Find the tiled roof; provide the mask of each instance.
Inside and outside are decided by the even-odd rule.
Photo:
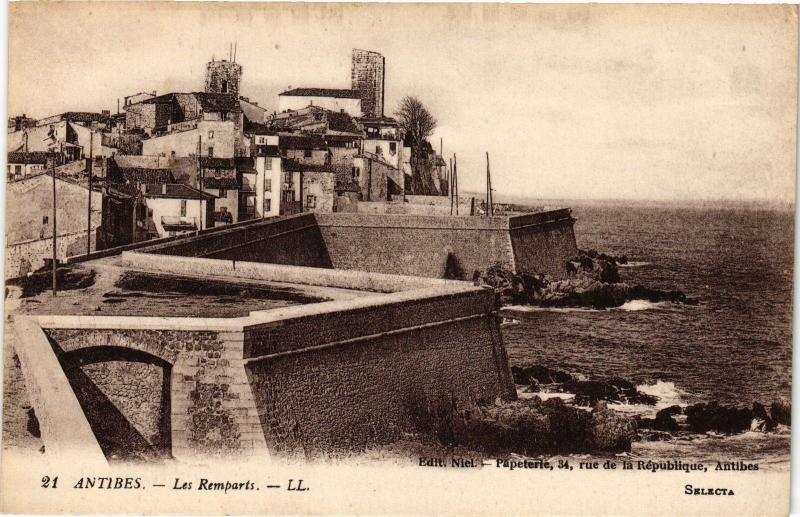
[[[172,173],[170,169],[163,169],[136,167],[123,167],[118,169],[118,179],[123,183],[134,183],[163,184],[170,183],[174,181]]]
[[[352,117],[345,113],[331,111],[327,111],[328,129],[335,131],[358,133],[360,130],[354,121]]]
[[[238,100],[234,94],[197,92],[188,94],[194,96],[200,104],[203,110],[212,112],[221,111],[226,111],[230,112],[241,111],[241,107]],[[164,94],[153,98],[147,99],[135,104],[168,104],[173,102],[178,92]]]
[[[366,125],[378,125],[395,127],[399,126],[398,122],[394,118],[388,117],[382,116],[384,117],[364,117],[356,119],[359,123]]]
[[[249,134],[266,135],[277,135],[277,132],[270,126],[266,124],[262,123],[251,122],[246,129],[245,132]]]
[[[274,157],[278,157],[280,153],[279,150],[279,146],[271,145],[264,146],[257,146],[257,155],[259,156]]]
[[[282,163],[282,170],[289,172],[334,172],[330,166],[331,165],[323,165],[303,163],[293,159],[285,159]]]
[[[187,185],[181,184],[172,183],[164,185],[156,184],[147,184],[144,196],[151,198],[191,199],[215,199],[216,196],[203,192]]]
[[[41,151],[36,151],[32,152],[8,152],[8,164],[47,164],[49,153]]]
[[[326,145],[323,136],[316,134],[309,134],[307,135],[281,135],[279,138],[279,147],[283,149],[325,149]]]
[[[326,97],[339,98],[360,99],[361,97],[359,90],[345,89],[319,88],[296,88],[284,92],[278,95],[287,96],[307,96]]]
[[[235,167],[233,158],[225,158],[211,157],[205,156],[207,157],[200,157],[200,164],[202,168],[215,169],[232,169]]]
[[[207,177],[203,179],[203,188],[223,189],[234,190],[239,189],[239,184],[235,178],[231,177]]]

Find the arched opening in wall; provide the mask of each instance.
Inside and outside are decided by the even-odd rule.
[[[130,348],[109,346],[96,346],[58,354],[61,364],[103,452],[110,461],[153,461],[171,457],[171,364],[164,360],[151,354]]]

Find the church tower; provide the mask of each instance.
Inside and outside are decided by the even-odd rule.
[[[242,75],[242,66],[235,62],[235,52],[232,48],[229,60],[213,60],[208,62],[205,83],[205,93],[229,93],[239,97],[241,77]]]

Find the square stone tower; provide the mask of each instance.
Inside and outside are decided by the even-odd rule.
[[[205,93],[227,93],[235,95],[238,100],[242,71],[242,66],[232,61],[223,60],[217,61],[212,59],[207,65],[205,88]]]
[[[377,118],[384,116],[384,91],[385,69],[385,58],[379,53],[367,50],[353,49],[352,54],[352,66],[351,71],[352,89],[360,91],[362,108],[365,117]]]

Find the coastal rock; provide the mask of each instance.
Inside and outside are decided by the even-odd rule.
[[[630,451],[631,447],[631,442],[635,440],[637,436],[637,430],[635,420],[628,418],[608,409],[605,404],[601,402],[596,405],[591,414],[591,441],[594,449],[601,451],[619,452]]]
[[[751,430],[756,431],[767,432],[771,431],[775,428],[776,424],[770,416],[763,404],[754,401],[752,408],[752,413]]]
[[[633,383],[618,377],[613,377],[609,379],[580,379],[566,372],[538,365],[521,367],[517,366],[510,367],[515,384],[528,386],[527,392],[533,392],[542,391],[575,393],[575,404],[582,406],[592,406],[599,401],[605,401],[618,403],[654,405],[657,401],[656,397],[638,391]]]
[[[512,374],[515,384],[529,385],[535,382],[539,384],[544,384],[565,383],[573,380],[573,377],[568,373],[538,365],[524,367],[512,366],[511,368]]]
[[[640,285],[629,285],[620,280],[618,264],[627,262],[627,257],[615,257],[591,250],[581,252],[565,263],[566,278],[554,281],[546,275],[533,272],[515,272],[505,269],[499,265],[494,265],[483,271],[475,271],[473,278],[474,284],[492,287],[500,304],[507,305],[527,304],[544,307],[564,308],[571,307],[588,307],[599,309],[618,307],[631,300],[640,299],[652,302],[669,302],[695,305],[697,301],[688,297],[682,291],[653,289]]]
[[[692,429],[697,432],[704,433],[710,431],[715,431],[728,434],[739,433],[750,429],[753,414],[751,409],[747,408],[740,408],[724,406],[719,405],[717,401],[713,401],[707,404],[701,403],[690,406],[686,408],[687,422]]]
[[[453,419],[453,430],[452,435],[454,443],[492,453],[515,453],[529,455],[545,453],[617,452],[630,449],[631,442],[636,436],[636,425],[633,419],[618,414],[601,405],[590,413],[565,404],[561,399],[555,398],[543,401],[537,397],[510,402],[499,402],[493,405],[479,407],[468,412],[463,412]]]
[[[782,398],[772,403],[770,409],[770,414],[773,421],[778,424],[789,426],[791,425],[791,402],[787,399],[782,397]]]
[[[679,424],[673,419],[672,415],[680,413],[680,408],[677,406],[673,406],[660,410],[656,415],[653,425],[653,429],[657,431],[672,432],[676,432],[679,428]],[[675,408],[677,408],[677,413],[676,413]]]
[[[607,380],[595,380],[583,381],[574,379],[562,386],[564,391],[575,393],[575,403],[584,406],[592,406],[599,401],[604,401],[631,404],[643,404],[652,405],[657,402],[657,398],[641,392],[630,382],[620,378],[614,378]]]

